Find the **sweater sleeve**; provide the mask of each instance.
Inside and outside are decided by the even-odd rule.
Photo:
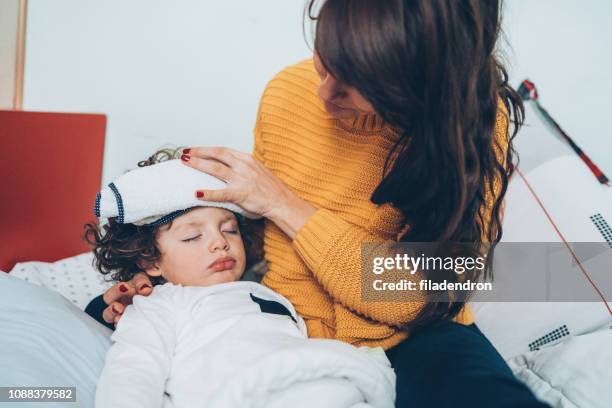
[[[112,407],[113,408],[162,407],[166,380],[169,376],[175,341],[175,312],[167,301],[154,293],[148,297],[136,296],[133,305],[129,305],[111,338],[114,342],[107,354],[105,364],[100,377],[96,391],[96,408]]]

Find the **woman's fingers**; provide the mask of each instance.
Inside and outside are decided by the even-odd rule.
[[[186,160],[184,155],[181,160],[191,167],[211,175],[220,179],[228,183],[231,179],[233,174],[232,169],[225,164],[219,161],[205,158],[201,158],[193,156],[187,160]]]
[[[234,153],[239,152],[232,149],[225,147],[196,147],[183,150],[184,156],[188,156],[192,158],[207,159],[212,159],[220,162],[230,167],[235,167],[238,163],[239,160]]]
[[[135,287],[127,282],[122,282],[117,284],[106,290],[103,296],[103,299],[106,304],[109,305],[114,302],[118,302],[126,304],[131,303],[131,299],[136,293]]]
[[[153,286],[150,279],[146,273],[140,272],[134,276],[134,277],[130,282],[135,290],[135,294],[146,296],[148,296],[152,291]]]
[[[228,152],[240,161],[245,162],[250,162],[254,160],[251,154],[241,151],[229,148],[225,148]]]
[[[246,211],[272,219],[277,214],[291,214],[287,209],[297,203],[306,209],[306,204],[279,178],[249,154],[222,147],[199,147],[184,150],[183,163],[227,182],[226,188],[214,190],[204,189],[195,191],[195,196],[203,201],[230,202],[238,205]],[[312,207],[308,205],[308,213]]]
[[[231,202],[236,204],[240,204],[241,198],[239,194],[235,191],[228,189],[220,189],[216,190],[196,190],[196,198],[203,201],[222,202]]]
[[[138,295],[147,296],[151,294],[153,286],[147,274],[143,272],[139,272],[130,281],[118,283],[107,290],[103,296],[103,300],[108,306],[103,312],[103,319],[108,323],[117,323],[121,317],[127,305],[131,304],[134,295]]]
[[[103,319],[108,323],[117,323],[123,313],[125,309],[125,306],[119,302],[112,302],[103,312]]]
[[[114,314],[112,311],[110,306],[108,306],[103,312],[103,320],[107,323],[114,323]]]
[[[133,277],[129,282],[121,282],[106,290],[103,296],[104,301],[108,306],[115,302],[125,305],[131,304],[133,296],[137,294],[139,295],[148,296],[152,291],[153,286],[147,274],[143,272],[140,272]]]

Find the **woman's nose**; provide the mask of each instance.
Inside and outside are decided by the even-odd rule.
[[[322,77],[319,87],[318,92],[321,99],[331,102],[337,97],[342,95],[342,86],[333,76],[327,73]]]

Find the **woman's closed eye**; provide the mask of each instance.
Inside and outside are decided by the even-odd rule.
[[[228,229],[221,231],[223,232],[232,234],[236,234],[238,233],[238,229],[236,228],[228,228]]]

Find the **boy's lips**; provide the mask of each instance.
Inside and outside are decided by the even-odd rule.
[[[209,267],[210,270],[217,272],[229,269],[231,269],[235,266],[236,262],[234,258],[225,256],[227,257],[222,257],[215,260]]]

